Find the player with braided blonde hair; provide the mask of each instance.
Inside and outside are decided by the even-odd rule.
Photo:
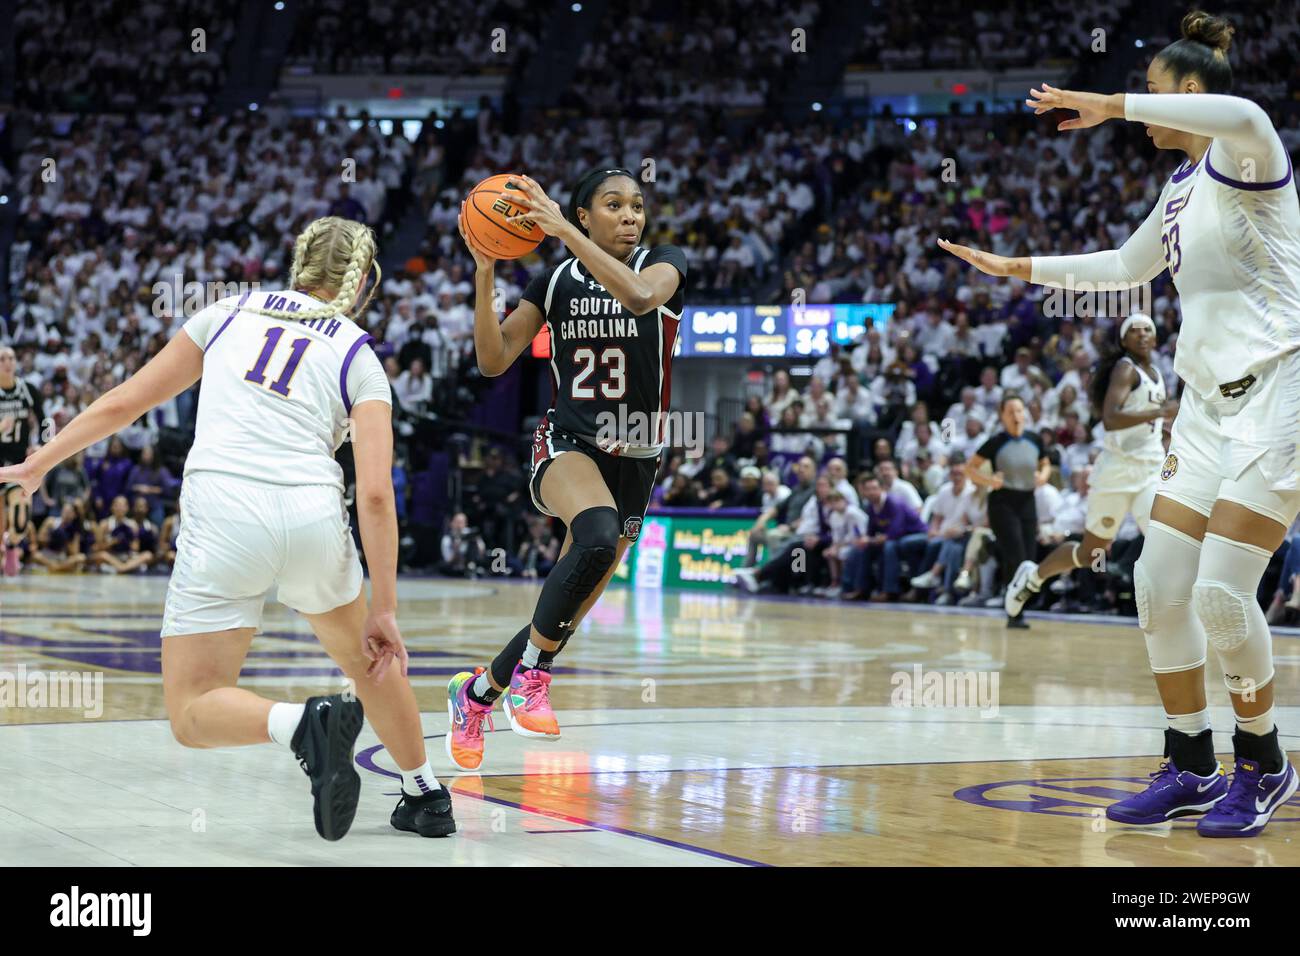
[[[312,222],[296,240],[288,290],[231,296],[197,312],[157,356],[127,381],[103,395],[23,463],[0,469],[0,482],[17,482],[30,495],[54,465],[135,421],[144,413],[202,380],[195,441],[186,461],[181,499],[183,519],[162,625],[162,669],[166,707],[176,739],[186,747],[207,748],[273,742],[291,749],[311,779],[317,831],[328,841],[345,836],[355,815],[360,787],[352,752],[366,716],[403,773],[403,795],[390,820],[396,828],[442,837],[455,831],[450,796],[431,771],[396,615],[397,528],[392,481],[391,387],[364,331],[353,322],[377,251],[372,231],[360,223],[329,216]],[[273,584],[279,600],[303,615],[325,649],[354,685],[355,692],[308,698],[305,703],[274,702],[235,685]],[[343,474],[333,455],[350,429],[355,448],[358,519],[371,575],[371,605],[367,601],[343,497]]]

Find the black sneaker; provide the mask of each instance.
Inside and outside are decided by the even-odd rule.
[[[416,832],[423,837],[446,837],[455,832],[456,828],[452,813],[452,804],[449,792],[444,784],[439,789],[418,797],[412,797],[404,792],[390,819],[392,826],[400,830]]]
[[[360,778],[354,766],[353,747],[365,721],[361,701],[353,697],[346,699],[343,694],[307,698],[303,716],[292,738],[291,747],[312,784],[315,826],[320,836],[329,841],[339,840],[348,832],[356,813],[360,788]]]
[[[1008,617],[1006,626],[1010,629],[1029,629],[1030,627],[1029,623],[1020,616]]]

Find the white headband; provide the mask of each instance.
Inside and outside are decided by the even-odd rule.
[[[1121,341],[1123,340],[1129,330],[1136,324],[1144,324],[1150,328],[1153,333],[1156,331],[1155,325],[1152,319],[1145,314],[1139,312],[1128,316],[1121,325],[1119,337]]]

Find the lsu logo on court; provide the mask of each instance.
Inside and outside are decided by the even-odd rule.
[[[1176,474],[1178,467],[1178,460],[1175,454],[1169,453],[1164,462],[1160,474],[1161,480],[1166,481],[1170,479]]]
[[[636,541],[639,536],[642,526],[643,519],[640,517],[630,517],[626,519],[623,527],[622,536],[630,541]]]

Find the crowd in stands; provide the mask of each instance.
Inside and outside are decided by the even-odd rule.
[[[294,234],[311,219],[330,213],[369,222],[384,235],[409,200],[427,204],[428,237],[415,255],[389,271],[361,323],[371,332],[394,389],[402,456],[421,456],[428,419],[451,405],[472,365],[473,267],[455,227],[460,200],[474,183],[500,170],[525,169],[563,206],[575,176],[598,162],[617,162],[640,173],[649,199],[646,244],[677,243],[688,256],[689,303],[862,301],[896,306],[889,323],[819,359],[806,380],[776,370],[764,395],[752,395],[733,433],[718,435],[702,459],[666,454],[654,506],[758,509],[751,559],[780,553],[816,523],[814,575],[761,581],[764,586],[863,597],[992,600],[979,498],[960,468],[993,432],[1001,394],[1019,393],[1053,463],[1053,479],[1037,491],[1043,545],[1079,533],[1100,427],[1086,397],[1091,371],[1119,316],[1012,281],[985,279],[935,247],[939,235],[1006,255],[1083,252],[1119,246],[1149,210],[1177,159],[1152,150],[1138,127],[1114,122],[1075,136],[1057,134],[1052,119],[1013,115],[797,124],[758,119],[738,138],[714,108],[759,106],[787,68],[790,28],[817,24],[821,5],[735,0],[705,7],[689,32],[674,26],[676,5],[619,0],[606,11],[614,31],[586,45],[571,88],[582,119],[531,118],[509,131],[490,105],[410,141],[373,123],[293,118],[274,111],[202,118],[143,107],[202,105],[221,79],[221,51],[238,4],[206,6],[208,59],[193,67],[186,46],[124,36],[110,51],[81,49],[69,3],[17,15],[17,45],[21,101],[39,109],[120,109],[63,120],[45,111],[15,167],[19,217],[9,259],[10,310],[0,318],[0,342],[15,346],[21,374],[43,398],[44,415],[56,428],[155,354],[188,312],[186,283],[282,282]],[[508,0],[474,9],[475,29],[428,31],[424,12],[378,1],[355,15],[333,0],[316,0],[298,13],[316,29],[297,33],[289,60],[322,71],[480,71],[532,49],[542,6]],[[891,67],[1025,64],[1076,54],[1083,24],[1112,27],[1096,3],[1039,6],[1030,22],[950,4],[920,12],[895,0],[868,18],[866,55]],[[185,394],[69,468],[80,474],[40,502],[36,534],[59,534],[65,504],[82,502],[78,519],[123,539],[143,499],[154,531],[149,562],[162,560],[194,394]],[[508,447],[485,457],[429,561],[450,574],[543,573],[554,560],[555,527],[528,512],[524,475]],[[1246,89],[1277,105],[1299,90],[1294,21],[1252,11],[1233,59]],[[1142,305],[1158,326],[1157,365],[1176,395],[1177,295],[1163,276]],[[497,265],[498,293],[512,305],[532,275],[567,255],[552,241],[531,256]],[[191,8],[145,5],[134,14],[160,34]],[[487,60],[477,42],[499,22],[507,26],[509,56]],[[1300,148],[1300,117],[1279,107],[1274,119],[1293,154]],[[120,3],[93,0],[86,16],[121,21]],[[137,79],[179,69],[185,82],[125,83],[125,68]],[[1082,599],[1118,604],[1122,580]],[[153,481],[129,480],[156,461],[165,471]],[[90,557],[104,550],[99,530],[82,539]],[[354,182],[339,175],[347,158],[356,162]]]
[[[299,5],[299,29],[295,30],[286,59],[286,66],[324,74],[345,73],[461,75],[507,71],[524,63],[537,48],[544,23],[554,12],[554,5],[520,0],[494,0],[482,3],[406,3],[395,0],[371,0],[358,6],[339,0],[307,0]]]
[[[862,42],[851,59],[856,64],[867,69],[999,69],[1034,66],[1052,61],[1073,62],[1094,47],[1096,29],[1112,33],[1124,21],[1131,2],[1114,3],[1107,0],[1048,0],[1040,3],[1007,5],[997,8],[954,0],[942,0],[922,6],[903,0],[873,0],[863,28]]]
[[[736,109],[770,106],[775,93],[789,84],[816,34],[823,6],[816,0],[716,0],[697,6],[661,0],[616,0],[606,7],[605,20],[611,27],[598,32],[585,45],[561,105],[572,107],[586,116],[609,117],[652,114],[669,117],[698,107]],[[803,48],[797,48],[794,39],[796,30],[803,30]]]
[[[58,111],[119,111],[206,106],[226,80],[230,47],[236,36],[239,0],[55,0],[17,6],[13,19],[15,55],[15,101],[26,109]]]

